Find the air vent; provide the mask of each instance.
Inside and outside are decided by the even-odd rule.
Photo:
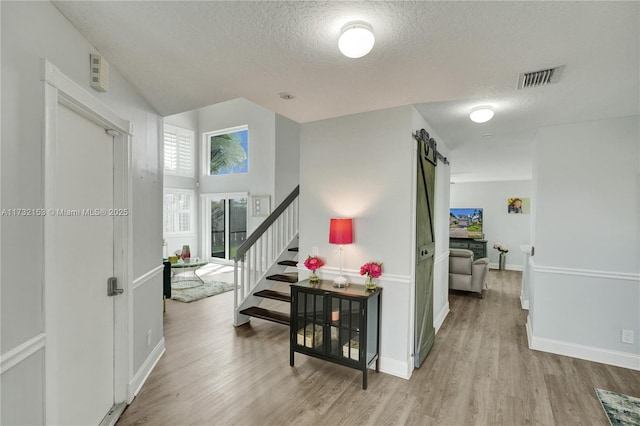
[[[518,90],[528,88],[539,87],[558,82],[565,67],[564,65],[556,67],[530,72],[524,72],[519,75],[517,87]]]

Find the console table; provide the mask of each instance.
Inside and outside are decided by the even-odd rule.
[[[459,238],[450,238],[449,248],[466,249],[471,250],[474,254],[474,259],[478,260],[476,259],[487,257],[486,240],[479,240]]]
[[[335,288],[330,280],[321,280],[316,284],[311,284],[308,279],[291,285],[290,360],[290,365],[294,367],[294,353],[296,352],[363,371],[363,389],[367,388],[367,369],[375,363],[375,369],[379,372],[380,320],[380,300],[382,289],[369,290],[363,285],[351,284],[345,288]]]

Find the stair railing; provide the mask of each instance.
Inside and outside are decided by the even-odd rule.
[[[264,277],[267,271],[275,262],[297,235],[299,230],[298,200],[299,186],[297,186],[270,215],[253,231],[242,245],[238,248],[234,258],[234,279],[235,283],[234,308],[237,323],[238,307],[252,292],[255,287]]]

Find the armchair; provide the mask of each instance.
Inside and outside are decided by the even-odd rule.
[[[489,263],[489,259],[485,257],[473,261],[473,251],[464,249],[450,249],[449,262],[449,288],[452,289],[479,293],[479,297],[483,298],[483,290],[485,286],[485,281]]]

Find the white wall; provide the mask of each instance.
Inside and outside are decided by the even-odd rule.
[[[284,117],[280,115],[276,114],[275,119],[275,193],[272,202],[272,209],[283,201],[299,183],[300,145],[300,124]]]
[[[161,155],[158,142],[160,119],[154,109],[136,92],[112,65],[110,72],[110,91],[102,94],[89,88],[89,53],[98,53],[56,9],[50,2],[1,2],[2,60],[2,123],[1,208],[43,208],[41,128],[43,105],[40,58],[46,58],[68,76],[109,107],[118,115],[131,121],[136,129],[133,141],[133,207],[133,274],[135,279],[161,264],[161,200],[162,186],[159,162]],[[11,353],[22,344],[39,340],[45,330],[43,311],[43,284],[47,280],[43,275],[43,220],[39,218],[2,217],[1,300],[1,351],[4,365],[6,353]],[[24,360],[2,374],[1,424],[36,424],[44,422],[44,355],[44,348],[39,346],[30,356],[26,351],[17,356],[28,355]],[[156,330],[151,347],[130,354],[130,359],[143,359],[162,341],[162,277],[158,276],[148,280],[138,288],[152,289],[159,293],[157,299],[136,299],[137,290],[133,290],[133,298],[137,302],[133,320],[133,340],[146,339],[146,331],[136,328],[143,318],[151,323]],[[133,374],[137,373],[139,365],[132,365]]]
[[[200,193],[222,193],[247,192],[251,195],[270,194],[273,202],[275,190],[275,161],[276,149],[275,136],[276,132],[275,113],[268,110],[243,98],[233,100],[202,108],[198,110],[198,120],[200,128],[200,146],[207,146],[202,139],[203,133],[244,125],[248,125],[248,173],[210,176],[205,171],[200,163],[199,171]],[[262,217],[253,217],[250,214],[247,223],[250,233],[265,219]]]
[[[639,117],[634,116],[544,128],[539,130],[536,143],[536,192],[535,254],[531,261],[531,292],[528,332],[532,347],[557,353],[640,369],[640,293],[639,180],[640,176]],[[621,329],[633,330],[635,338],[634,344],[621,343]]]
[[[523,270],[524,255],[520,249],[520,245],[530,245],[531,233],[531,214],[507,214],[507,199],[515,197],[522,198],[531,198],[531,180],[523,181],[506,181],[451,184],[451,195],[450,206],[454,208],[483,208],[483,230],[487,244],[487,254],[490,260],[490,267],[498,268],[499,252],[492,247],[495,242],[500,242],[507,245],[509,251],[506,255],[507,269],[518,270]]]
[[[319,270],[321,278],[332,279],[338,274],[340,261],[335,246],[328,244],[329,218],[334,217],[350,217],[354,219],[354,244],[345,246],[344,257],[345,275],[354,283],[365,282],[359,274],[359,267],[367,261],[383,261],[384,272],[378,283],[384,288],[382,299],[381,350],[381,370],[402,377],[409,377],[413,368],[413,285],[415,230],[415,142],[411,135],[417,128],[428,127],[411,106],[407,106],[302,124],[301,129],[300,174],[300,259],[304,258],[318,248],[320,256],[326,258],[326,266]],[[302,268],[300,275],[302,279],[307,272]]]

